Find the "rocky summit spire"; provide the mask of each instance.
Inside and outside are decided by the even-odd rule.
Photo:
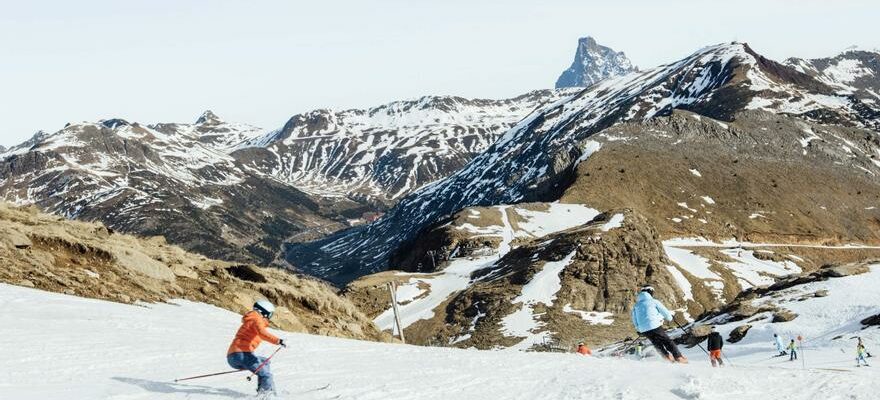
[[[196,124],[217,124],[223,122],[220,118],[210,110],[207,110],[197,119]]]
[[[586,87],[606,78],[613,76],[621,75],[637,70],[623,52],[617,52],[610,48],[598,44],[594,38],[587,36],[579,40],[574,60],[570,67],[561,74],[556,83],[555,88],[572,87]]]

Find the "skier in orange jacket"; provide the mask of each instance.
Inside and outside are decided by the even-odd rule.
[[[269,301],[261,300],[255,303],[252,311],[247,312],[242,318],[242,323],[227,351],[227,360],[230,366],[237,369],[245,369],[256,373],[258,377],[258,393],[269,392],[274,392],[274,384],[268,361],[263,365],[267,358],[256,356],[253,352],[264,340],[273,344],[286,347],[285,342],[268,331],[269,320],[274,313],[275,308]]]
[[[577,349],[577,353],[587,356],[588,355],[592,355],[591,349],[588,347],[582,342],[578,344]]]

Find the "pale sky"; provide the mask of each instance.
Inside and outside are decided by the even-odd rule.
[[[812,58],[833,55],[851,45],[880,49],[880,5],[875,1],[750,0],[728,1],[541,1],[527,0],[361,1],[220,1],[146,0],[100,1],[91,0],[25,1],[0,0],[0,145],[18,144],[40,129],[54,132],[70,122],[118,117],[141,122],[193,122],[204,109],[211,109],[226,120],[250,123],[268,129],[279,127],[292,115],[317,108],[341,109],[368,106],[430,94],[447,94],[487,98],[511,97],[533,89],[551,88],[560,72],[571,64],[578,36],[592,35],[601,43],[625,53],[642,69],[678,59],[706,45],[736,40],[747,42],[758,52],[776,60],[792,56]]]

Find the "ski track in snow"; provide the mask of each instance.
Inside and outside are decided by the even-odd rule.
[[[852,372],[801,369],[801,364],[767,358],[773,353],[768,326],[754,327],[741,345],[726,344],[725,351],[736,367],[712,370],[699,349],[686,349],[691,365],[671,365],[657,361],[585,357],[573,354],[465,350],[375,343],[276,331],[290,343],[271,362],[280,399],[316,400],[321,399],[369,400],[374,399],[424,400],[475,399],[642,399],[663,400],[702,399],[722,400],[765,399],[875,399],[878,388],[876,373],[869,368],[849,368]],[[240,373],[173,384],[175,378],[230,370],[225,361],[225,350],[239,324],[241,316],[212,306],[189,302],[134,306],[39,291],[0,284],[0,301],[7,323],[0,325],[0,344],[4,353],[4,363],[0,364],[0,398],[22,400],[106,399],[110,400],[227,399],[254,399],[255,382],[247,382]],[[824,329],[877,310],[880,299],[878,273],[868,280],[860,276],[824,282],[831,291],[831,297],[791,305],[803,318],[816,315],[815,324],[802,328],[809,338],[818,336]],[[819,367],[834,367],[833,359],[853,363],[851,339],[844,342],[845,352],[818,339],[804,348],[805,358]],[[870,345],[878,340],[877,328],[862,333]],[[800,329],[797,320],[780,325],[793,335]],[[841,301],[853,302],[840,313],[827,312],[830,305],[841,306]],[[265,356],[275,349],[263,344],[257,351]],[[732,326],[719,326],[725,336]]]

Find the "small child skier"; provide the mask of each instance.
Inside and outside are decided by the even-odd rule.
[[[285,342],[269,332],[267,329],[270,319],[274,313],[275,308],[269,301],[261,300],[255,303],[252,311],[247,312],[242,318],[242,325],[238,330],[227,352],[227,363],[234,368],[255,372],[258,377],[258,385],[257,392],[261,394],[274,392],[274,384],[269,363],[266,358],[257,356],[253,353],[263,340],[286,348]]]
[[[865,346],[860,342],[857,346],[857,367],[861,367],[863,362],[865,366],[869,366],[868,361],[867,363],[866,356],[867,352]]]
[[[720,366],[724,365],[721,352],[723,347],[723,339],[720,333],[717,332],[715,326],[711,327],[711,332],[708,337],[708,348],[710,359],[711,364],[713,367]]]
[[[788,349],[790,353],[790,361],[798,360],[796,359],[798,358],[797,351],[797,345],[794,339],[793,338],[788,346]]]

